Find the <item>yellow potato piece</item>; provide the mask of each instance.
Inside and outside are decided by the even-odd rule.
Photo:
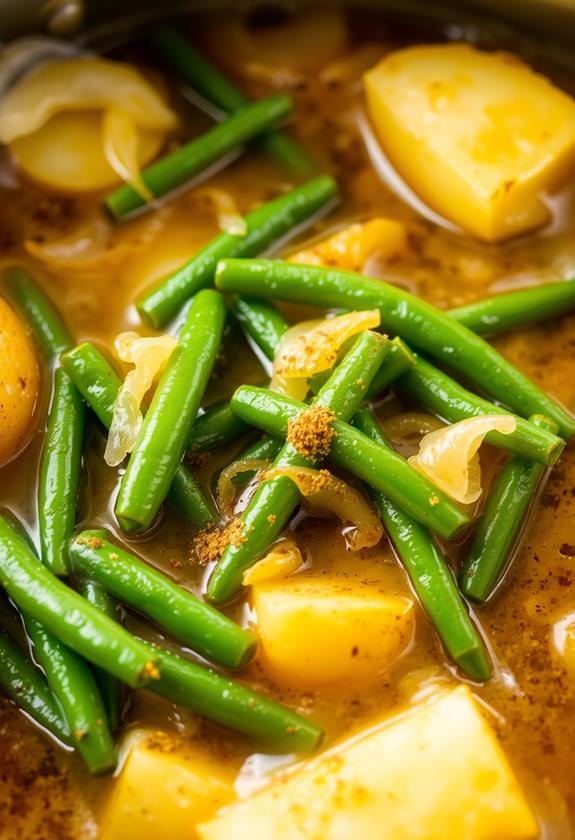
[[[328,267],[336,267],[346,270],[361,272],[370,256],[376,256],[385,262],[402,255],[407,249],[407,230],[402,223],[391,219],[377,218],[368,221],[355,223],[316,244],[310,248],[296,253],[289,258],[290,262]]]
[[[35,351],[29,335],[21,321],[5,300],[0,297],[0,466],[12,459],[23,446],[27,439],[38,396],[40,375]]]
[[[369,113],[383,149],[398,172],[430,207],[487,242],[504,240],[544,224],[550,215],[540,195],[561,185],[575,165],[575,101],[514,56],[504,53],[485,53],[463,44],[410,47],[391,54],[364,76]]]
[[[354,739],[308,763],[300,770],[282,777],[274,784],[245,802],[235,805],[211,822],[198,826],[201,840],[341,840],[348,838],[376,840],[528,840],[538,835],[537,823],[497,740],[475,703],[468,688],[459,687],[358,739]]]
[[[411,639],[414,626],[413,604],[411,600],[379,591],[375,588],[344,579],[320,580],[306,577],[254,586],[252,592],[261,642],[263,665],[277,681],[303,688],[309,688],[347,683],[351,680],[371,680],[394,663]]]
[[[195,829],[196,822],[208,819],[222,806],[233,798],[233,775],[213,757],[194,746],[187,755],[171,748],[169,737],[162,733],[145,735],[137,733],[121,773],[115,784],[102,818],[99,840],[192,840],[198,836]]]
[[[102,123],[105,112],[91,111],[64,111],[53,116],[40,128],[31,134],[20,137],[10,145],[21,168],[30,178],[58,191],[73,193],[109,189],[121,180],[108,161],[104,153]],[[165,132],[140,129],[138,133],[138,160],[141,168],[150,162],[160,150],[165,137]]]

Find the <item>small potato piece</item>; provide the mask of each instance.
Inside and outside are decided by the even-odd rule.
[[[384,261],[389,261],[405,253],[407,246],[407,230],[401,222],[385,218],[377,218],[364,222],[357,222],[312,246],[289,257],[289,261],[296,263],[340,268],[346,270],[361,272],[370,257],[375,256]]]
[[[368,108],[382,147],[397,171],[430,207],[485,241],[502,241],[540,226],[550,219],[540,193],[558,188],[575,166],[575,101],[514,56],[506,53],[486,53],[462,44],[410,47],[390,54],[364,76]]]
[[[282,776],[268,788],[198,828],[201,840],[280,840],[366,838],[381,840],[529,840],[538,836],[538,826],[497,739],[476,705],[468,688],[463,686],[450,691],[360,738],[356,738],[305,764],[301,770]]]
[[[26,441],[38,396],[39,388],[39,368],[34,348],[31,339],[24,326],[14,311],[4,299],[0,298],[0,466],[12,459],[19,451]]]
[[[372,587],[345,579],[328,581],[303,577],[253,587],[253,599],[261,641],[263,666],[280,682],[305,688],[335,685],[352,680],[371,680],[394,663],[411,639],[414,626],[413,602],[406,598],[381,592]]]
[[[94,111],[84,111],[68,112],[64,111],[53,116],[41,127],[33,133],[19,138],[13,142],[11,147],[22,169],[28,177],[59,192],[72,193],[100,190],[112,187],[118,183],[119,177],[105,157],[102,141],[102,113]],[[141,166],[145,166],[157,155],[164,141],[165,133],[149,130],[141,130],[138,136],[138,159]]]
[[[162,733],[140,733],[134,737],[133,744],[106,807],[98,836],[99,840],[192,840],[197,837],[195,826],[197,822],[208,819],[222,806],[233,798],[233,775],[213,757],[195,748],[189,755],[172,748],[169,737]]]

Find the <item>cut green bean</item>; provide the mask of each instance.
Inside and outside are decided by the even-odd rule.
[[[188,439],[188,452],[192,455],[196,453],[209,452],[226,445],[247,432],[249,428],[232,412],[229,401],[210,408],[196,418],[192,426],[190,435]]]
[[[498,335],[507,331],[539,323],[544,320],[559,316],[575,310],[575,279],[563,281],[496,295],[449,311],[449,316],[479,335]]]
[[[110,364],[94,345],[84,342],[61,356],[61,365],[105,428],[109,429],[112,421],[113,409],[121,384],[120,378]],[[210,499],[204,494],[193,475],[183,463],[177,467],[168,495],[168,500],[193,528],[202,530],[209,526],[217,517],[217,513]],[[202,440],[206,441],[207,433],[205,427],[202,432]],[[238,418],[235,422],[245,428]],[[192,440],[194,433],[194,426],[192,426]]]
[[[398,507],[382,491],[372,490],[372,495],[383,522],[386,531],[411,581],[414,591],[449,655],[465,674],[475,680],[482,681],[489,679],[491,668],[483,640],[472,621],[457,588],[452,572],[428,530]],[[353,423],[362,432],[378,444],[392,449],[373,414],[368,410],[362,409],[354,415]]]
[[[154,198],[161,197],[187,182],[194,176],[207,171],[210,166],[230,152],[262,133],[266,129],[274,125],[292,111],[293,103],[288,95],[276,94],[243,107],[199,137],[185,144],[174,152],[163,157],[143,170],[142,179]],[[132,186],[125,184],[104,198],[104,204],[115,220],[120,221],[135,211],[143,208],[152,209],[152,205],[147,205],[146,201]]]
[[[179,76],[182,81],[198,93],[209,103],[225,113],[232,113],[248,104],[249,100],[231,81],[202,54],[197,51],[174,27],[166,25],[155,26],[149,37],[149,42],[162,61]],[[314,171],[317,167],[314,161],[291,137],[280,131],[270,131],[263,134],[257,142],[259,146],[294,173],[301,177]]]
[[[0,686],[11,699],[38,723],[66,744],[71,744],[71,734],[57,703],[41,673],[27,658],[4,629],[0,629]]]
[[[509,459],[503,467],[491,491],[484,510],[480,518],[460,575],[460,589],[472,602],[481,603],[487,600],[494,590],[515,549],[525,525],[527,514],[534,501],[537,489],[545,473],[545,466],[523,457],[516,456]],[[552,432],[557,430],[557,425],[542,416],[534,416],[529,419],[535,425]]]
[[[329,460],[336,465],[347,470],[362,479],[372,488],[381,491],[413,518],[444,538],[451,539],[470,523],[467,515],[447,496],[398,454],[375,443],[356,429],[344,422],[337,420],[333,426],[334,432]],[[251,386],[242,386],[235,393],[232,400],[233,410],[245,421],[276,437],[285,439],[288,431],[288,423],[308,409],[307,405],[262,388]]]
[[[396,337],[390,343],[390,352],[373,379],[367,394],[367,398],[374,398],[382,393],[404,373],[415,365],[415,356],[407,346],[401,339]]]
[[[21,610],[39,622],[63,643],[94,664],[108,671],[133,687],[139,686],[158,676],[156,664],[146,648],[121,627],[57,578],[39,562],[25,540],[15,532],[13,524],[4,516],[0,516],[0,585]]]
[[[254,738],[281,752],[307,752],[313,750],[321,740],[323,733],[317,725],[285,707],[225,677],[165,650],[150,646],[160,663],[161,679],[147,688],[169,700],[223,726]]]
[[[20,267],[14,267],[6,271],[4,279],[10,298],[32,330],[45,358],[50,358],[59,354],[72,346],[73,340],[64,322],[51,301],[40,288],[36,282],[26,270]]]
[[[122,724],[124,701],[124,686],[118,679],[106,671],[95,667],[95,676],[106,711],[109,725],[112,732],[117,732]],[[118,605],[102,586],[91,580],[81,580],[79,588],[82,596],[91,604],[102,611],[112,619],[118,622],[120,610]]]
[[[231,668],[241,668],[254,655],[255,639],[252,633],[241,628],[229,619],[138,557],[110,541],[109,534],[104,530],[91,530],[80,533],[71,543],[70,552],[75,571],[98,582],[122,602],[128,604],[151,618],[175,637],[209,659]]]
[[[258,561],[265,553],[287,524],[299,501],[300,495],[297,485],[285,475],[261,481],[247,507],[240,516],[242,540],[228,545],[210,578],[207,591],[208,597],[218,604],[228,601],[241,589],[244,571]],[[359,336],[349,352],[313,401],[313,406],[324,406],[330,409],[337,418],[350,419],[363,399],[371,381],[388,350],[388,342],[376,333],[366,331]],[[313,460],[303,456],[287,441],[272,464],[278,467],[290,466],[311,467],[316,465]]]
[[[222,291],[309,304],[317,306],[362,309],[379,308],[382,328],[406,340],[417,348],[434,356],[467,378],[492,397],[524,417],[538,412],[557,422],[562,436],[568,439],[575,433],[575,417],[559,403],[540,389],[483,340],[445,313],[405,291],[382,281],[368,278],[349,272],[293,264],[278,260],[248,260],[224,259],[219,262],[216,273],[216,284]]]
[[[223,297],[213,290],[202,290],[193,300],[178,339],[178,344],[169,359],[158,385],[122,478],[115,509],[121,527],[126,530],[136,527],[148,528],[167,494],[185,450],[190,427],[196,415],[218,352],[226,313]]]
[[[230,298],[229,304],[231,311],[240,324],[247,335],[255,344],[268,360],[273,361],[281,340],[283,336],[290,326],[282,314],[270,302],[252,298],[242,298],[235,295]]]
[[[85,405],[80,394],[64,370],[57,369],[54,376],[54,386],[41,458],[38,497],[38,521],[42,560],[54,574],[65,575],[68,570],[67,545],[75,524],[77,497],[81,473],[85,419]]]
[[[506,410],[470,392],[418,355],[415,365],[403,374],[396,383],[399,391],[443,419],[453,423],[467,418],[489,414],[510,414]],[[503,435],[498,432],[491,432],[485,437],[488,443],[516,454],[523,455],[541,463],[552,464],[557,461],[565,445],[563,440],[546,429],[538,427],[520,417],[515,416],[516,428],[510,435]]]
[[[317,219],[318,214],[332,206],[337,196],[337,185],[332,177],[321,176],[254,210],[246,216],[247,233],[243,236],[222,232],[196,253],[192,259],[141,298],[136,305],[139,313],[144,320],[156,329],[160,329],[176,315],[189,298],[199,290],[213,284],[217,261],[226,256],[248,257],[256,255],[279,243],[285,238],[298,232],[302,225],[310,224]]]
[[[33,645],[34,656],[44,671],[51,690],[59,703],[71,732],[70,743],[78,749],[92,774],[101,774],[113,770],[116,764],[116,757],[114,745],[109,729],[106,712],[94,675],[83,659],[71,649],[62,643],[39,622],[24,613],[25,626]]]

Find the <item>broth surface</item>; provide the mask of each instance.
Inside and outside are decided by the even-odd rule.
[[[472,689],[487,711],[544,827],[544,836],[558,840],[575,836],[575,783],[572,776],[575,747],[575,678],[566,672],[553,643],[553,625],[575,611],[575,463],[572,446],[563,455],[533,512],[525,540],[495,596],[475,613],[494,655],[497,671],[492,681]],[[487,246],[422,217],[390,190],[377,174],[364,141],[367,129],[360,79],[336,83],[310,71],[289,90],[297,102],[292,132],[340,182],[343,204],[300,239],[307,243],[349,222],[379,215],[404,221],[409,227],[409,254],[390,265],[370,264],[369,272],[398,284],[443,309],[477,300],[500,291],[521,288],[572,275],[575,268],[575,211],[571,192],[559,195],[555,225],[538,234],[498,246]],[[132,304],[138,292],[184,262],[219,230],[201,183],[144,217],[116,227],[104,218],[99,195],[81,198],[51,195],[20,178],[6,159],[1,173],[0,230],[3,262],[25,261],[58,306],[78,341],[90,339],[112,354],[114,337],[123,330],[141,327]],[[79,762],[39,733],[9,701],[0,700],[0,737],[5,750],[0,777],[0,838],[37,840],[94,838],[101,806],[113,781],[90,779]],[[255,663],[240,676],[244,682],[313,715],[327,729],[328,745],[385,717],[412,696],[461,679],[444,654],[431,627],[418,606],[416,637],[396,666],[368,688],[350,687],[346,692],[291,692],[273,685]],[[385,539],[378,547],[353,555],[346,552],[340,526],[333,521],[299,514],[291,525],[314,573],[355,578],[400,594],[410,594],[410,585]],[[575,407],[575,314],[500,338],[494,344],[509,360],[569,408]],[[141,690],[134,698],[128,716],[129,727],[160,727],[173,735],[175,746],[204,738],[216,754],[236,768],[254,751],[250,740],[225,732]],[[291,186],[282,170],[254,149],[212,177],[209,184],[230,192],[242,214]],[[207,573],[191,556],[191,536],[166,512],[160,528],[133,542],[134,550],[175,578],[200,592]],[[119,535],[109,501],[121,473],[103,463],[104,437],[95,424],[89,432],[79,520],[82,526],[103,525]],[[0,472],[0,503],[35,526],[35,487],[43,420],[26,450]],[[264,384],[267,376],[236,328],[230,328],[206,405],[228,397],[239,382]],[[414,31],[409,22],[391,21],[381,12],[355,10],[348,16],[355,43],[382,42],[382,53],[406,43],[440,40],[441,29]],[[52,268],[29,254],[49,242],[77,237],[80,230],[101,241],[107,256],[85,269]],[[185,138],[202,133],[211,121],[183,96],[177,84],[133,41],[113,55],[136,63],[168,89],[171,103],[185,119]],[[215,454],[198,468],[204,485],[213,489],[212,477],[240,446]],[[575,95],[575,79],[547,57],[534,61]],[[270,94],[272,83],[238,78],[238,84],[251,96]],[[201,48],[206,20],[185,19],[184,28]],[[489,476],[502,461],[493,449],[483,459]],[[450,556],[456,568],[465,547],[455,545]],[[299,307],[285,308],[291,320],[309,312]],[[247,622],[250,610],[241,605],[231,612]],[[389,412],[390,398],[380,405],[380,416]],[[291,241],[287,253],[300,243]]]

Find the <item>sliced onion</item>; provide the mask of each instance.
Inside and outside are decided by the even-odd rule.
[[[283,337],[274,360],[274,367],[271,388],[288,394],[286,380],[296,379],[298,389],[307,391],[307,379],[317,373],[331,369],[337,360],[339,350],[349,338],[368,329],[376,328],[380,322],[380,314],[378,310],[352,312],[321,321],[302,322],[286,332]],[[292,388],[288,395],[295,396]]]
[[[428,434],[421,440],[418,454],[409,458],[409,462],[432,481],[437,486],[458,502],[465,504],[470,504],[478,500],[482,492],[480,464],[478,454],[479,447],[488,433],[494,430],[506,435],[515,432],[516,420],[510,415],[485,415],[466,419]]]
[[[205,197],[214,209],[220,230],[224,231],[230,234],[244,237],[247,233],[247,224],[244,218],[238,211],[236,203],[231,193],[223,189],[211,187],[203,187],[195,191],[195,196]]]
[[[35,180],[59,190],[74,192],[107,188],[116,182],[118,176],[132,184],[147,200],[150,195],[141,178],[140,168],[157,153],[167,132],[176,126],[178,120],[153,87],[139,71],[127,64],[91,57],[55,59],[33,68],[20,79],[0,102],[0,141],[10,145],[24,171]]]
[[[385,419],[381,421],[381,426],[386,436],[395,439],[400,439],[409,437],[426,435],[445,428],[445,424],[433,416],[424,413],[416,412],[404,412]]]
[[[222,470],[218,479],[217,490],[218,507],[224,519],[231,519],[234,514],[234,506],[236,495],[236,487],[233,481],[237,476],[247,472],[255,472],[268,467],[269,462],[263,459],[251,458],[241,458],[231,463]]]
[[[357,222],[308,248],[289,257],[289,261],[301,264],[335,267],[361,273],[369,259],[376,257],[383,261],[389,261],[405,252],[407,248],[407,231],[405,225],[398,221],[380,217],[364,222]]]
[[[108,465],[115,466],[121,463],[127,454],[131,452],[142,424],[141,405],[144,396],[152,385],[154,380],[177,345],[177,339],[167,335],[145,338],[134,332],[126,332],[118,335],[115,343],[118,356],[124,362],[133,364],[134,368],[127,375],[121,387],[114,405],[112,422],[110,428],[104,458]]]
[[[285,359],[290,355],[292,346],[300,336],[308,334],[311,330],[323,322],[318,319],[299,323],[288,329],[282,337],[274,358],[272,375],[269,387],[272,390],[301,401],[305,400],[309,389],[308,378],[304,376],[296,377],[286,377],[283,370]]]
[[[285,476],[294,482],[311,510],[334,514],[346,527],[344,534],[348,549],[355,552],[377,544],[382,537],[383,529],[381,522],[371,505],[361,493],[345,481],[335,476],[326,469],[318,470],[309,468],[288,466],[282,467],[278,466],[268,470],[263,474],[264,479]]]
[[[336,86],[356,82],[361,82],[362,75],[382,59],[386,51],[385,45],[376,43],[365,43],[356,48],[343,57],[327,64],[322,70],[319,77],[321,82],[329,86]]]
[[[303,566],[303,560],[301,552],[297,545],[290,540],[286,539],[274,544],[267,554],[255,564],[243,573],[243,585],[246,586],[268,581],[280,577],[286,577],[298,571]]]

